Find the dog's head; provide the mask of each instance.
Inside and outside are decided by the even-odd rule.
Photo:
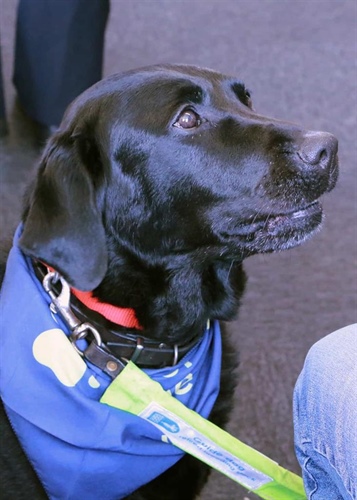
[[[134,254],[154,266],[175,255],[177,263],[182,255],[194,255],[197,263],[215,260],[240,260],[255,253],[287,249],[301,243],[318,228],[322,220],[321,195],[334,187],[337,177],[337,141],[332,135],[322,132],[305,131],[290,123],[261,116],[253,109],[250,93],[241,82],[213,71],[187,66],[156,66],[109,77],[92,87],[75,100],[69,108],[58,131],[49,141],[43,155],[37,180],[26,209],[24,229],[20,244],[25,253],[42,260],[60,271],[72,285],[80,289],[93,289],[102,281],[107,269],[115,259],[115,248],[120,247],[127,255]]]

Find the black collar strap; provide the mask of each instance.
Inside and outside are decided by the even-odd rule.
[[[97,312],[91,310],[79,301],[73,294],[71,297],[71,308],[75,314],[80,320],[88,322],[99,332],[106,349],[116,357],[121,359],[130,360],[136,363],[138,367],[147,368],[161,368],[174,365],[184,357],[196,344],[200,340],[201,336],[196,336],[188,342],[182,345],[169,345],[163,342],[147,338],[138,334],[136,329],[121,327],[109,321]],[[33,265],[36,276],[41,282],[47,273],[46,267],[42,264],[34,261]]]

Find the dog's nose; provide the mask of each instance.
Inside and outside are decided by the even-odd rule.
[[[336,155],[338,147],[338,141],[333,135],[325,132],[309,132],[304,137],[297,153],[303,162],[312,166],[319,166],[325,167],[329,165],[331,161]]]

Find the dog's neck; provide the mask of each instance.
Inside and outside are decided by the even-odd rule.
[[[197,265],[196,259],[189,255],[185,258],[181,254],[177,262],[171,256],[169,265],[162,264],[153,266],[134,261],[127,257],[119,257],[117,253],[115,258],[109,261],[108,272],[101,284],[93,292],[82,292],[72,288],[72,293],[87,309],[98,313],[115,326],[115,330],[125,335],[129,331],[137,330],[143,337],[171,344],[184,344],[200,336],[205,329],[208,318],[226,321],[232,320],[238,311],[240,299],[243,293],[246,279],[241,262],[216,260],[205,265]]]
[[[245,276],[242,270],[242,264],[237,262],[216,261],[205,266],[198,266],[189,255],[184,259],[181,255],[177,262],[171,258],[170,265],[160,265],[150,266],[131,260],[128,256],[119,258],[117,256],[109,262],[109,271],[101,284],[93,293],[99,300],[116,306],[133,309],[146,337],[158,340],[163,340],[174,343],[185,341],[198,335],[204,330],[207,319],[232,320],[236,314],[245,283]]]
[[[188,353],[211,327],[211,321],[207,322],[205,330],[193,338],[184,337],[183,342],[173,344],[168,342],[168,338],[156,339],[148,338],[143,331],[143,327],[139,323],[133,309],[120,307],[103,302],[94,296],[92,292],[82,292],[70,287],[64,278],[53,269],[38,261],[33,260],[33,272],[51,298],[55,309],[74,336],[79,334],[75,332],[79,329],[81,337],[83,324],[93,332],[97,332],[94,336],[95,342],[91,342],[91,348],[86,349],[85,356],[87,360],[102,368],[107,365],[108,359],[104,362],[103,357],[110,357],[109,361],[121,364],[120,359],[129,359],[147,368],[154,368],[174,365]],[[99,351],[94,346],[98,340],[101,347]],[[109,375],[114,375],[110,371]]]

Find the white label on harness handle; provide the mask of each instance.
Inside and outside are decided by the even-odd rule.
[[[194,456],[232,479],[237,481],[248,489],[254,490],[272,481],[272,478],[257,470],[222,448],[216,443],[178,417],[155,402],[152,402],[138,415],[156,426],[169,440],[173,444],[188,453]]]

